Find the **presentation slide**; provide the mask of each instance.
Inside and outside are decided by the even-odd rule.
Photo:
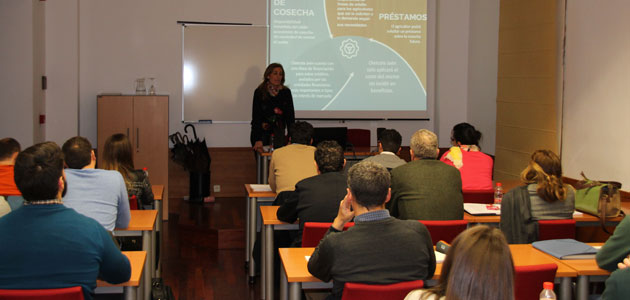
[[[292,89],[297,118],[374,118],[381,119],[404,118],[427,118],[427,0],[399,0],[393,1],[371,0],[269,0],[269,61],[284,64],[286,80],[285,84]]]

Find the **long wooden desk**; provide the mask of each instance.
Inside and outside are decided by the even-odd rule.
[[[106,291],[108,287],[122,287],[123,289],[124,299],[129,300],[142,299],[143,289],[139,289],[138,287],[143,285],[141,280],[143,273],[147,255],[146,251],[123,251],[122,253],[129,259],[131,266],[131,276],[129,281],[119,284],[111,284],[101,280],[97,280],[97,292],[102,291]]]
[[[280,300],[288,299],[295,300],[300,299],[301,294],[302,284],[306,282],[321,282],[308,272],[306,256],[310,256],[315,248],[281,248],[279,251],[282,264],[281,273],[281,283]],[[571,299],[571,278],[576,277],[578,273],[574,269],[539,251],[528,244],[510,245],[511,250],[515,266],[522,266],[553,263],[558,265],[556,276],[560,281],[561,285],[561,299]],[[433,278],[438,279],[441,274],[442,264],[436,264],[436,270]]]
[[[573,269],[577,272],[577,287],[576,300],[588,300],[588,290],[590,279],[594,276],[608,277],[611,273],[609,271],[599,268],[596,261],[593,259],[569,260],[561,260],[554,257],[541,251],[539,251],[543,254],[554,260],[559,264],[563,264]],[[594,246],[602,246],[604,243],[588,243],[589,245]]]
[[[258,212],[257,207],[260,202],[272,203],[276,196],[275,192],[257,192],[253,190],[251,184],[245,184],[244,186],[247,193],[246,214],[246,237],[245,260],[248,267],[248,273],[250,282],[254,282],[255,272],[255,265],[252,257],[253,253],[252,252],[256,237],[256,231]],[[264,285],[261,291],[264,295]]]
[[[162,239],[157,240],[156,235],[161,234],[162,230],[163,220],[163,199],[164,185],[152,185],[152,191],[154,195],[155,205],[155,209],[158,211],[156,223],[156,229],[152,233],[152,239],[156,246],[160,250],[155,253],[164,253],[161,247],[161,243]],[[154,277],[161,277],[161,258],[159,258],[155,266],[155,272]]]
[[[295,223],[291,224],[278,220],[277,215],[278,206],[260,206],[260,210],[263,223],[263,237],[261,245],[261,287],[262,299],[273,299],[274,291],[274,234],[274,230],[295,230],[299,229],[299,223]]]
[[[598,217],[585,213],[578,215],[574,215],[574,219],[576,222],[576,226],[599,226],[600,222]],[[471,223],[500,223],[500,215],[494,216],[477,216],[464,212],[464,219]],[[607,223],[609,222],[613,224],[620,222],[623,218],[623,216],[619,216],[619,217],[607,219]]]
[[[129,226],[125,229],[116,228],[114,232],[114,236],[141,236],[143,241],[142,244],[142,249],[147,252],[144,272],[144,280],[145,300],[150,295],[151,279],[155,274],[155,250],[156,246],[153,239],[158,211],[156,210],[130,210],[131,216]]]

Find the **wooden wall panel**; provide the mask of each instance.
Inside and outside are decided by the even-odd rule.
[[[212,196],[219,197],[245,197],[244,183],[256,183],[256,163],[254,155],[250,147],[222,147],[220,148],[208,148],[212,159],[211,166],[210,191]],[[189,195],[189,176],[182,166],[176,164],[171,160],[169,160],[169,181],[170,197],[179,198]],[[213,190],[213,185],[220,185],[222,190],[216,194]]]
[[[558,137],[559,133],[557,104],[559,67],[558,42],[562,37],[562,32],[557,29],[563,22],[563,18],[558,9],[560,1],[536,0],[502,0],[500,10],[497,103],[496,147],[494,179],[501,180],[518,178],[521,170],[526,166],[533,151],[539,149],[549,149],[559,153]]]

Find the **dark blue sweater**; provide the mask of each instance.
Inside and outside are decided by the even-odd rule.
[[[85,299],[91,299],[96,283],[97,276],[106,281],[113,283],[120,283],[129,280],[131,273],[129,261],[115,246],[109,234],[98,222],[60,204],[34,205],[24,206],[0,218],[0,289],[35,289],[79,286],[83,288]]]

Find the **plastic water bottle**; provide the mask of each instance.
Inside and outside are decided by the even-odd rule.
[[[544,282],[543,285],[543,289],[541,293],[540,292],[539,300],[555,300],[557,299],[553,289],[554,284],[551,282]]]
[[[503,194],[503,191],[502,184],[499,182],[497,182],[496,185],[494,195],[494,204],[501,204],[504,192]]]

